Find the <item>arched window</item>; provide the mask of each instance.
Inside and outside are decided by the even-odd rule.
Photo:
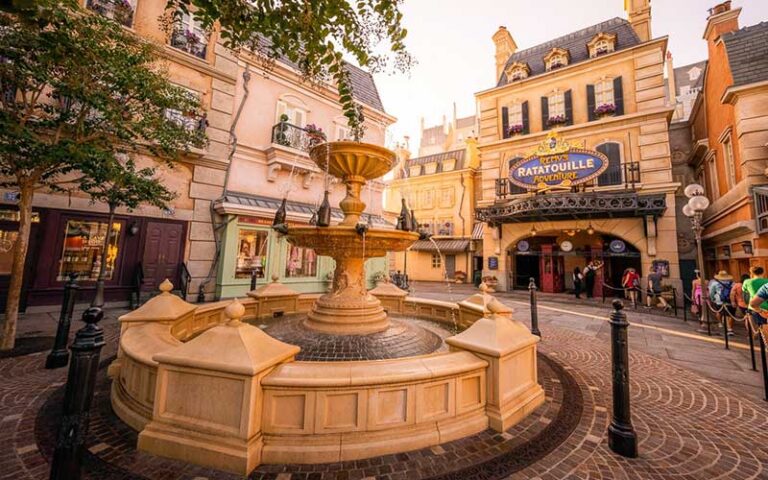
[[[599,176],[597,180],[598,186],[602,186],[619,185],[623,183],[622,172],[621,152],[619,143],[613,142],[607,142],[597,146],[596,150],[606,156],[609,161],[608,169]]]

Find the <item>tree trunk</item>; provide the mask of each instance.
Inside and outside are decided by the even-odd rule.
[[[109,205],[109,211],[108,224],[101,255],[101,262],[96,284],[96,293],[91,305],[93,307],[103,307],[105,302],[104,296],[106,265],[108,249],[113,230],[113,224],[115,212],[115,206]]]
[[[32,203],[34,188],[30,186],[23,186],[20,191],[20,201],[19,206],[20,212],[18,236],[14,248],[10,283],[7,298],[5,317],[0,323],[0,350],[9,350],[14,347],[24,272],[26,256],[28,249],[32,220]]]

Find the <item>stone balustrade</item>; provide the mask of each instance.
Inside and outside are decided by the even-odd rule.
[[[114,412],[139,433],[139,448],[148,452],[247,475],[258,463],[313,463],[342,461],[411,450],[460,438],[487,429],[506,430],[543,402],[543,392],[536,379],[536,337],[512,317],[512,312],[484,291],[457,304],[410,297],[386,287],[372,290],[389,312],[422,317],[466,330],[447,340],[452,352],[389,360],[354,362],[303,362],[293,360],[299,348],[279,342],[257,328],[240,321],[308,311],[318,295],[301,295],[276,282],[249,293],[246,299],[194,306],[170,294],[172,286],[163,282],[160,295],[120,319],[122,326],[118,356],[108,371],[114,381],[111,395]]]

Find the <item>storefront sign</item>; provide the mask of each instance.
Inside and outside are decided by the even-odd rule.
[[[625,252],[626,248],[626,244],[621,240],[614,240],[610,242],[609,247],[612,253],[621,253]]]
[[[554,187],[568,187],[588,182],[596,178],[608,168],[609,164],[607,157],[601,153],[572,146],[552,131],[547,138],[534,152],[510,166],[510,181],[516,185],[527,189],[544,190]]]
[[[669,277],[670,275],[669,260],[654,260],[652,263],[652,269],[658,273],[659,273],[664,277]]]
[[[525,240],[520,240],[522,241],[518,242],[517,247],[518,251],[523,252],[527,252],[529,249],[529,243]]]
[[[498,257],[489,257],[488,260],[488,268],[491,270],[498,270]]]

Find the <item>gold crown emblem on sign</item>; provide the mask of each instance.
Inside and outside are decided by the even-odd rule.
[[[571,148],[580,147],[580,144],[572,144],[563,139],[557,132],[553,131],[548,133],[546,138],[536,149],[531,155],[540,156],[556,155],[559,154],[567,153]]]

